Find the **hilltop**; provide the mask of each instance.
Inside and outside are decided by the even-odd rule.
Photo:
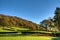
[[[33,30],[38,30],[39,29],[40,30],[41,29],[40,25],[35,23],[31,21],[29,21],[25,19],[18,17],[14,16],[10,16],[2,14],[0,14],[0,26],[5,27],[16,27],[23,28],[27,28]]]

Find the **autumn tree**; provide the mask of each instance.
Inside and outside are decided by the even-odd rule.
[[[31,21],[26,20],[15,16],[9,16],[2,14],[0,14],[0,26],[3,26],[3,28],[6,27],[17,27],[22,28],[20,27],[25,28],[29,28],[33,30],[34,30],[38,29],[39,25]]]

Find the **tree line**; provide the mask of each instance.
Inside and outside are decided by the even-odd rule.
[[[7,27],[15,27],[24,28],[28,28],[32,30],[40,29],[39,28],[40,25],[32,22],[33,21],[29,21],[15,16],[9,16],[2,14],[0,14],[0,26],[4,27],[2,28]]]

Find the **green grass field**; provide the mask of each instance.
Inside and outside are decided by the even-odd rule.
[[[11,31],[2,29],[4,28],[0,26],[0,32],[13,32]]]
[[[25,31],[23,30],[27,31],[25,30],[31,30],[27,28],[23,28],[15,27],[4,27],[4,30],[3,27],[0,27],[0,32],[8,32],[19,31]]]
[[[60,37],[52,37],[40,36],[17,36],[15,37],[0,37],[0,40],[60,40]]]
[[[17,31],[18,30],[29,30],[31,29],[24,28],[14,27],[10,27],[13,29]]]
[[[0,35],[0,40],[60,40],[60,37],[56,37],[46,36],[38,36],[26,35],[21,35],[22,33],[20,31],[16,34],[3,34],[5,35],[1,34]],[[29,30],[31,29],[24,28],[12,27],[11,26],[11,30],[17,31],[20,30],[24,31]],[[0,32],[13,32],[9,30],[4,30],[1,28],[0,27]],[[42,32],[47,33],[51,33],[53,32],[41,31],[34,30],[36,31],[30,31],[33,32]],[[7,29],[7,28],[6,27],[6,29]]]

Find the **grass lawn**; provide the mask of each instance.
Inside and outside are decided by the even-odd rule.
[[[8,35],[7,33],[6,35],[0,34],[0,40],[60,40],[60,37],[50,37],[50,36],[30,36],[30,35],[26,35],[26,36],[25,35],[19,35],[23,33],[20,33],[20,31],[19,31],[19,33],[16,34],[13,34],[11,35],[11,34]],[[18,28],[18,27],[12,27],[13,30],[17,31],[17,30],[31,30],[26,28]],[[32,32],[52,33],[52,32],[47,32],[47,31],[31,31]],[[0,32],[11,32],[9,30],[4,30],[0,28]],[[60,32],[59,33],[60,33]],[[6,36],[7,35],[7,36]]]
[[[23,28],[15,27],[11,27],[12,29],[17,30],[31,30],[27,28]]]
[[[12,32],[12,31],[0,29],[0,32]]]
[[[7,28],[9,27],[4,27],[4,30],[3,27],[0,27],[0,32],[8,32],[19,31],[23,31],[26,30],[24,31],[29,30],[31,29],[25,28],[13,27]]]
[[[43,31],[29,31],[32,32],[38,32],[47,33],[51,33],[53,32]]]
[[[15,37],[0,37],[0,40],[60,40],[60,37],[54,37],[42,36],[17,36]]]

